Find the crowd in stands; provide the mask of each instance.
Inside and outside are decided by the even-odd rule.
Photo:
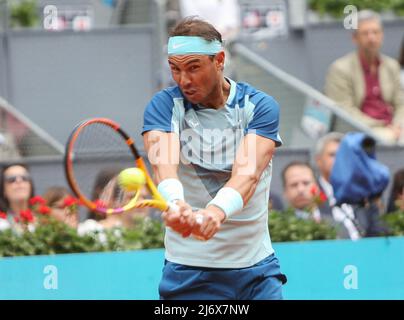
[[[397,60],[381,53],[381,48],[383,41],[383,28],[380,16],[375,12],[368,10],[358,12],[358,27],[353,33],[353,41],[356,46],[356,50],[338,59],[330,66],[325,83],[325,94],[335,101],[341,107],[349,112],[350,116],[355,118],[364,124],[371,127],[374,132],[386,142],[404,144],[404,91],[400,79],[400,72],[402,77],[402,60],[400,65]]]
[[[404,167],[394,173],[388,172],[384,180],[377,179],[372,186],[372,182],[378,175],[378,166],[385,167],[377,161],[374,150],[369,150],[369,140],[374,143],[373,139],[359,132],[359,147],[353,144],[352,135],[331,132],[319,139],[313,151],[313,163],[294,161],[284,167],[282,174],[284,204],[279,195],[273,194],[269,200],[269,211],[274,210],[292,209],[298,219],[310,219],[316,222],[325,222],[336,229],[338,239],[349,239],[354,240],[371,236],[382,236],[388,234],[388,229],[382,221],[381,217],[392,212],[404,211]],[[41,197],[35,194],[34,182],[26,164],[15,162],[2,167],[0,178],[0,230],[10,228],[18,232],[35,229],[34,209],[38,214],[49,215],[73,228],[77,229],[79,234],[113,228],[130,228],[134,225],[136,216],[151,216],[152,212],[147,209],[137,210],[121,215],[103,216],[91,211],[86,211],[85,217],[79,215],[78,201],[65,186],[49,186]],[[104,203],[115,201],[113,197],[117,174],[121,171],[117,168],[109,168],[99,172],[94,182],[92,200],[102,199]],[[382,196],[386,191],[390,176],[392,184],[388,203],[383,203]],[[353,156],[347,157],[347,148],[351,148],[350,152],[360,154],[360,161]],[[144,188],[141,195],[147,198],[147,192]],[[356,166],[358,162],[368,164],[362,167]],[[340,168],[345,168],[342,174]]]
[[[386,235],[388,230],[381,220],[381,216],[397,211],[404,211],[404,167],[396,172],[390,172],[375,183],[382,189],[376,190],[371,180],[384,170],[377,161],[374,149],[374,140],[364,135],[354,137],[336,132],[332,132],[323,136],[315,146],[313,163],[291,162],[283,169],[282,176],[284,205],[279,195],[273,194],[269,200],[269,210],[282,210],[287,207],[292,208],[298,218],[326,222],[337,229],[337,238],[355,240],[365,237]],[[402,41],[401,51],[398,61],[381,53],[381,48],[383,41],[383,27],[379,15],[369,10],[365,10],[358,13],[358,29],[353,32],[353,41],[356,46],[356,50],[335,61],[330,67],[326,79],[324,93],[362,123],[371,127],[375,134],[387,141],[404,145],[404,37]],[[31,209],[33,205],[43,214],[48,214],[81,232],[95,229],[100,230],[117,227],[132,227],[135,216],[147,216],[151,214],[148,210],[132,212],[124,215],[105,217],[89,211],[84,219],[80,219],[78,206],[69,190],[62,186],[50,186],[42,196],[36,198],[34,183],[28,167],[24,164],[18,162],[3,166],[0,175],[0,230],[10,228],[20,231],[26,228],[36,228]],[[101,198],[105,201],[113,201],[113,189],[119,169],[112,168],[101,172],[95,181],[92,200]],[[202,13],[217,18],[222,16],[208,9],[205,1],[196,1],[190,9],[183,0],[180,6],[185,15]],[[237,22],[232,21],[222,27],[229,32],[228,39],[233,40]],[[388,203],[383,203],[382,196],[387,190],[388,179],[391,179],[392,185]],[[352,176],[341,174],[340,167],[353,170]],[[347,156],[349,150],[361,160],[354,163],[355,157]],[[361,167],[357,163],[363,163],[368,165]],[[147,197],[146,189],[141,196]]]
[[[307,162],[292,162],[285,167],[282,173],[284,195],[289,207],[293,208],[297,217],[304,219],[312,219],[316,221],[325,221],[337,228],[337,238],[357,240],[364,237],[388,235],[388,229],[381,219],[382,215],[401,210],[403,209],[404,179],[404,168],[394,173],[390,198],[388,206],[382,200],[383,192],[386,192],[390,174],[387,168],[377,161],[373,150],[367,150],[369,141],[374,144],[374,140],[361,133],[352,133],[344,135],[335,132],[331,132],[322,137],[318,142],[314,151],[315,169]],[[349,152],[360,155],[346,156]],[[339,148],[342,142],[344,148]]]
[[[124,214],[106,216],[94,211],[88,211],[83,219],[80,216],[80,210],[84,209],[79,202],[66,187],[57,185],[48,187],[42,196],[35,193],[34,182],[29,170],[28,166],[23,163],[15,162],[6,165],[2,167],[0,177],[0,231],[10,229],[20,234],[26,230],[34,231],[37,222],[36,215],[50,216],[72,228],[77,229],[79,234],[84,234],[95,231],[99,232],[106,229],[117,228],[130,228],[135,224],[136,217],[145,217],[153,212],[148,209],[134,209]],[[95,201],[99,200],[109,207],[113,207],[115,199],[113,190],[117,184],[116,178],[120,171],[118,168],[109,168],[101,170],[95,180],[91,200]],[[141,192],[141,197],[147,197],[147,192],[145,187]]]

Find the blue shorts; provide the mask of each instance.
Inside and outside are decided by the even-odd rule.
[[[278,259],[272,254],[258,263],[248,268],[236,269],[225,269],[192,267],[165,261],[162,279],[159,286],[160,299],[165,300],[221,300],[225,299],[234,300],[277,300],[282,299],[282,285],[287,281],[286,276],[281,273]]]

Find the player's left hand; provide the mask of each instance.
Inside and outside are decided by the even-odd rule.
[[[167,211],[163,212],[162,217],[165,224],[169,227],[175,231],[179,233],[184,237],[188,237],[192,232],[194,220],[192,218],[192,207],[187,203],[183,201],[179,200],[175,202],[179,211]]]
[[[201,225],[195,224],[195,229],[194,227],[193,233],[199,236],[205,240],[208,240],[214,236],[221,227],[222,222],[225,218],[225,214],[222,210],[215,206],[211,205],[204,209],[201,209],[196,212],[195,215],[201,215],[203,218]]]

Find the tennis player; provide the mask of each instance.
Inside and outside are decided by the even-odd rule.
[[[245,83],[237,83],[223,76],[225,57],[221,35],[211,24],[192,16],[181,21],[171,33],[168,42],[168,62],[176,85],[156,93],[145,109],[143,132],[145,147],[158,184],[158,189],[166,200],[177,204],[180,209],[178,213],[166,212],[162,216],[167,227],[165,237],[166,259],[159,291],[161,299],[282,299],[282,284],[286,282],[286,277],[281,273],[279,264],[272,247],[268,227],[268,202],[274,149],[282,144],[278,131],[279,115],[279,106],[273,98]],[[197,240],[191,233],[196,233],[206,241]],[[202,221],[195,221],[198,216],[203,217]]]

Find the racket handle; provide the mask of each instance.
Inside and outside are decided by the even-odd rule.
[[[198,225],[202,225],[204,218],[202,214],[197,214],[196,212],[195,216],[195,220]]]
[[[172,202],[171,202],[169,203],[168,204],[168,211],[175,212],[175,213],[179,212],[179,206],[176,204]],[[202,214],[195,214],[195,220],[198,225],[202,225],[204,219]]]
[[[167,211],[170,211],[175,213],[179,212],[179,206],[176,204],[172,202],[170,202],[168,203],[168,207]]]
[[[195,213],[195,220],[196,224],[200,227],[202,225],[204,218],[202,214]],[[205,241],[207,240],[203,237],[197,234],[193,233],[192,236],[196,239],[201,241]]]
[[[169,202],[168,205],[168,211],[175,212],[179,212],[179,206],[176,204],[172,202]],[[202,214],[195,214],[195,221],[198,226],[202,225],[203,221],[204,218]],[[204,241],[207,240],[198,235],[194,234],[192,234],[193,237],[198,240]]]

